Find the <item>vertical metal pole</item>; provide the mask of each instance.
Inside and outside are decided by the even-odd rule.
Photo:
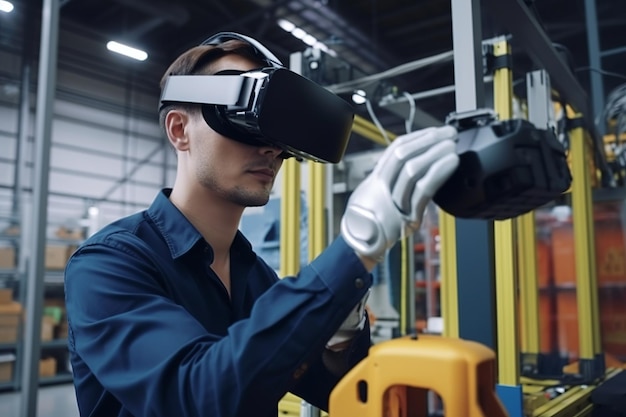
[[[483,78],[482,51],[482,32],[481,27],[482,23],[480,7],[480,0],[452,0],[451,7],[452,19],[454,62],[456,112],[472,110],[482,107],[485,101]]]
[[[494,277],[494,245],[493,222],[480,220],[455,219],[456,234],[457,280],[458,302],[458,321],[459,337],[479,342],[495,350],[496,346],[495,336]],[[484,106],[485,98],[483,79],[482,50],[482,23],[479,0],[452,0],[453,37],[456,110],[461,111],[473,110]],[[446,245],[452,242],[441,242]]]
[[[409,235],[402,239],[400,243],[401,256],[400,259],[401,264],[400,269],[401,286],[400,313],[400,330],[402,335],[417,335],[415,304],[416,295],[415,286],[415,270],[414,241],[413,235]]]
[[[33,204],[33,250],[26,287],[26,316],[24,334],[24,355],[22,363],[22,376],[21,417],[35,417],[37,410],[37,399],[39,379],[40,334],[43,298],[44,265],[47,221],[48,177],[49,172],[52,122],[52,109],[55,96],[59,16],[60,9],[58,0],[43,0],[37,99],[37,112],[36,117]]]
[[[497,338],[498,383],[496,390],[500,399],[511,417],[522,417],[524,406],[523,394],[520,379],[518,332],[518,263],[516,239],[517,235],[516,221],[517,219],[508,219],[494,222],[495,264],[495,291],[496,295],[495,299],[497,315]],[[502,65],[495,68],[493,85],[494,101],[494,109],[499,115],[502,120],[513,118],[513,98],[512,68],[508,65]],[[503,38],[494,40],[493,47],[493,56],[502,58],[511,56],[511,49],[507,40]]]
[[[539,289],[535,212],[533,212],[523,215],[518,220],[519,268],[520,290],[520,301],[523,318],[521,345],[524,367],[529,370],[543,372],[539,369],[543,362],[540,358],[542,341],[545,345],[547,341],[540,340]],[[527,88],[528,120],[540,129],[552,129],[554,125],[554,113],[551,94],[550,78],[546,70],[537,70],[527,74],[526,78]],[[544,302],[551,299],[549,293],[542,295]]]
[[[295,275],[300,267],[300,223],[301,209],[300,200],[301,178],[301,165],[293,158],[285,161],[283,165],[283,182],[281,198],[280,247],[280,265],[281,277],[287,275]],[[324,244],[323,216],[325,179],[324,174],[324,166],[310,161],[308,165],[309,184],[309,214],[308,254],[310,261],[323,250]],[[302,399],[300,415],[304,417],[320,417],[320,410]],[[297,73],[302,74],[302,53],[295,53],[290,55],[290,69]]]
[[[285,160],[283,164],[282,171],[283,179],[280,200],[281,198],[280,233],[280,273],[281,277],[297,274],[300,267],[300,220],[301,208],[300,201],[301,179],[301,167],[299,162],[294,158]],[[290,67],[294,72],[301,73],[301,56],[293,53],[290,57]]]
[[[327,247],[325,205],[326,197],[326,167],[324,164],[315,162],[308,162],[307,166],[309,170],[308,177],[308,206],[309,210],[308,239],[308,258],[311,262]]]
[[[24,197],[24,173],[26,166],[26,156],[29,134],[30,108],[30,65],[24,65],[22,71],[22,75],[18,135],[17,152],[15,172],[14,201],[14,205],[13,210],[14,220],[18,220],[22,228],[20,235],[20,248],[18,264],[18,270],[21,280],[25,276],[26,266],[26,261],[25,252],[23,248],[27,247],[28,241],[23,225],[25,224]]]
[[[496,294],[498,369],[498,384],[516,388],[519,384],[519,364],[518,323],[517,308],[518,304],[517,279],[517,255],[515,241],[517,234],[515,219],[509,219],[494,222],[495,268],[497,280],[495,284]],[[513,117],[512,102],[512,67],[501,67],[494,70],[494,109],[499,115],[502,120],[509,119]],[[505,57],[511,55],[510,45],[506,39],[500,39],[493,42],[493,52],[495,57]],[[516,409],[521,410],[521,405],[513,400]],[[510,413],[513,414],[509,403],[504,401]],[[521,390],[519,390],[519,402],[522,400]]]
[[[586,20],[589,61],[590,67],[595,70],[590,71],[593,116],[596,121],[596,125],[598,133],[602,137],[606,131],[606,127],[604,122],[601,118],[604,107],[604,89],[602,75],[598,70],[602,69],[600,45],[597,19],[596,0],[585,0],[585,16]]]
[[[22,182],[24,167],[26,146],[28,139],[28,124],[30,117],[30,65],[23,65],[22,70],[22,76],[20,96],[20,109],[18,117],[18,131],[16,149],[16,163],[14,169],[14,184],[12,210],[13,219],[18,220],[22,205],[21,196],[21,192],[23,188]]]
[[[585,379],[590,380],[597,378],[605,371],[604,355],[601,348],[599,317],[596,257],[594,245],[595,230],[593,210],[592,188],[591,184],[592,176],[588,163],[589,143],[590,139],[586,134],[580,122],[581,115],[577,114],[570,119],[575,127],[569,130],[572,161],[572,210],[574,238],[576,276],[576,291],[579,339],[579,372]]]

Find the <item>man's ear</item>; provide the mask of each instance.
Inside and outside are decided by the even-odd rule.
[[[169,140],[173,147],[178,151],[186,151],[189,145],[189,141],[186,134],[186,127],[190,120],[189,115],[185,112],[174,109],[168,112],[165,118],[165,130]]]

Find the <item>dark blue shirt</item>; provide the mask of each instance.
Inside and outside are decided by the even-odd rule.
[[[82,416],[139,416],[276,417],[278,401],[289,391],[326,410],[329,394],[340,377],[329,371],[322,361],[325,344],[370,286],[372,278],[353,251],[341,238],[337,238],[319,257],[301,270],[297,277],[278,278],[273,269],[255,255],[249,243],[239,231],[231,247],[231,298],[212,268],[213,249],[168,198],[169,190],[163,190],[148,209],[112,223],[87,240],[69,260],[66,270],[65,285],[69,332],[69,346],[79,409]],[[366,355],[370,343],[368,326],[344,353],[346,367],[351,367]]]

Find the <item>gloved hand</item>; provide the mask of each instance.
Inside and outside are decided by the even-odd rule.
[[[370,289],[350,313],[343,322],[340,327],[326,344],[327,349],[335,350],[345,342],[352,339],[356,334],[364,328],[366,321],[365,311],[367,300],[372,289]]]
[[[341,221],[341,233],[344,239],[358,254],[380,261],[386,252],[402,235],[403,229],[406,234],[414,233],[420,226],[425,208],[432,197],[441,185],[448,179],[458,166],[459,159],[455,151],[455,141],[458,132],[450,125],[436,128],[427,128],[397,137],[384,152],[371,173],[358,185],[349,198],[346,210]]]

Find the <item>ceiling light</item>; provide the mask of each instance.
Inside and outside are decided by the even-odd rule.
[[[308,34],[304,30],[298,27],[297,27],[291,32],[294,37],[295,37],[302,40]]]
[[[302,40],[306,44],[314,48],[319,49],[333,56],[336,56],[336,52],[326,46],[326,45],[319,41],[312,35],[308,33],[304,30],[293,23],[285,19],[280,19],[276,22],[282,29],[292,34],[295,38]]]
[[[366,92],[363,90],[355,90],[352,95],[352,99],[355,104],[361,104],[365,103],[367,99],[366,96]]]
[[[120,43],[113,41],[109,41],[107,44],[107,49],[113,52],[115,52],[129,57],[141,61],[147,60],[148,55],[145,51]]]
[[[288,32],[292,32],[296,27],[295,24],[285,19],[279,19],[278,21],[278,25],[284,30]]]
[[[314,46],[314,45],[319,42],[317,40],[313,35],[308,34],[302,39],[304,43],[310,46]]]
[[[11,2],[4,0],[0,0],[0,11],[7,13],[13,12],[14,6]]]

